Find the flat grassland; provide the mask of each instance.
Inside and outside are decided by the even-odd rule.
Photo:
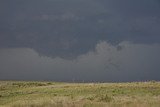
[[[0,81],[0,107],[160,107],[160,82],[151,81],[149,82],[143,82],[123,83],[69,83],[47,82],[37,82],[9,81]]]

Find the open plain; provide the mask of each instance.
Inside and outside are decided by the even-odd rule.
[[[32,81],[28,82],[20,81],[0,81],[0,107],[160,107],[160,82],[153,81],[145,82],[120,83],[72,83],[50,82],[38,82]]]

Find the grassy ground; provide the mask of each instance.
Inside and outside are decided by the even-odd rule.
[[[44,82],[26,82],[4,81],[0,81],[0,107],[160,107],[160,82],[153,82],[155,81],[147,82],[124,83],[66,83]]]

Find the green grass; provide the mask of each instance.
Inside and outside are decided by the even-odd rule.
[[[0,81],[0,107],[160,107],[160,82],[150,81],[152,82],[143,82],[123,83],[67,83],[45,82],[32,82],[10,81]]]

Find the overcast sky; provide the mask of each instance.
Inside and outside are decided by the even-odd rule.
[[[0,80],[42,80],[65,81],[75,81],[80,82],[84,81],[89,82],[93,81],[96,82],[109,82],[132,81],[160,80],[160,12],[160,0],[0,0]]]

